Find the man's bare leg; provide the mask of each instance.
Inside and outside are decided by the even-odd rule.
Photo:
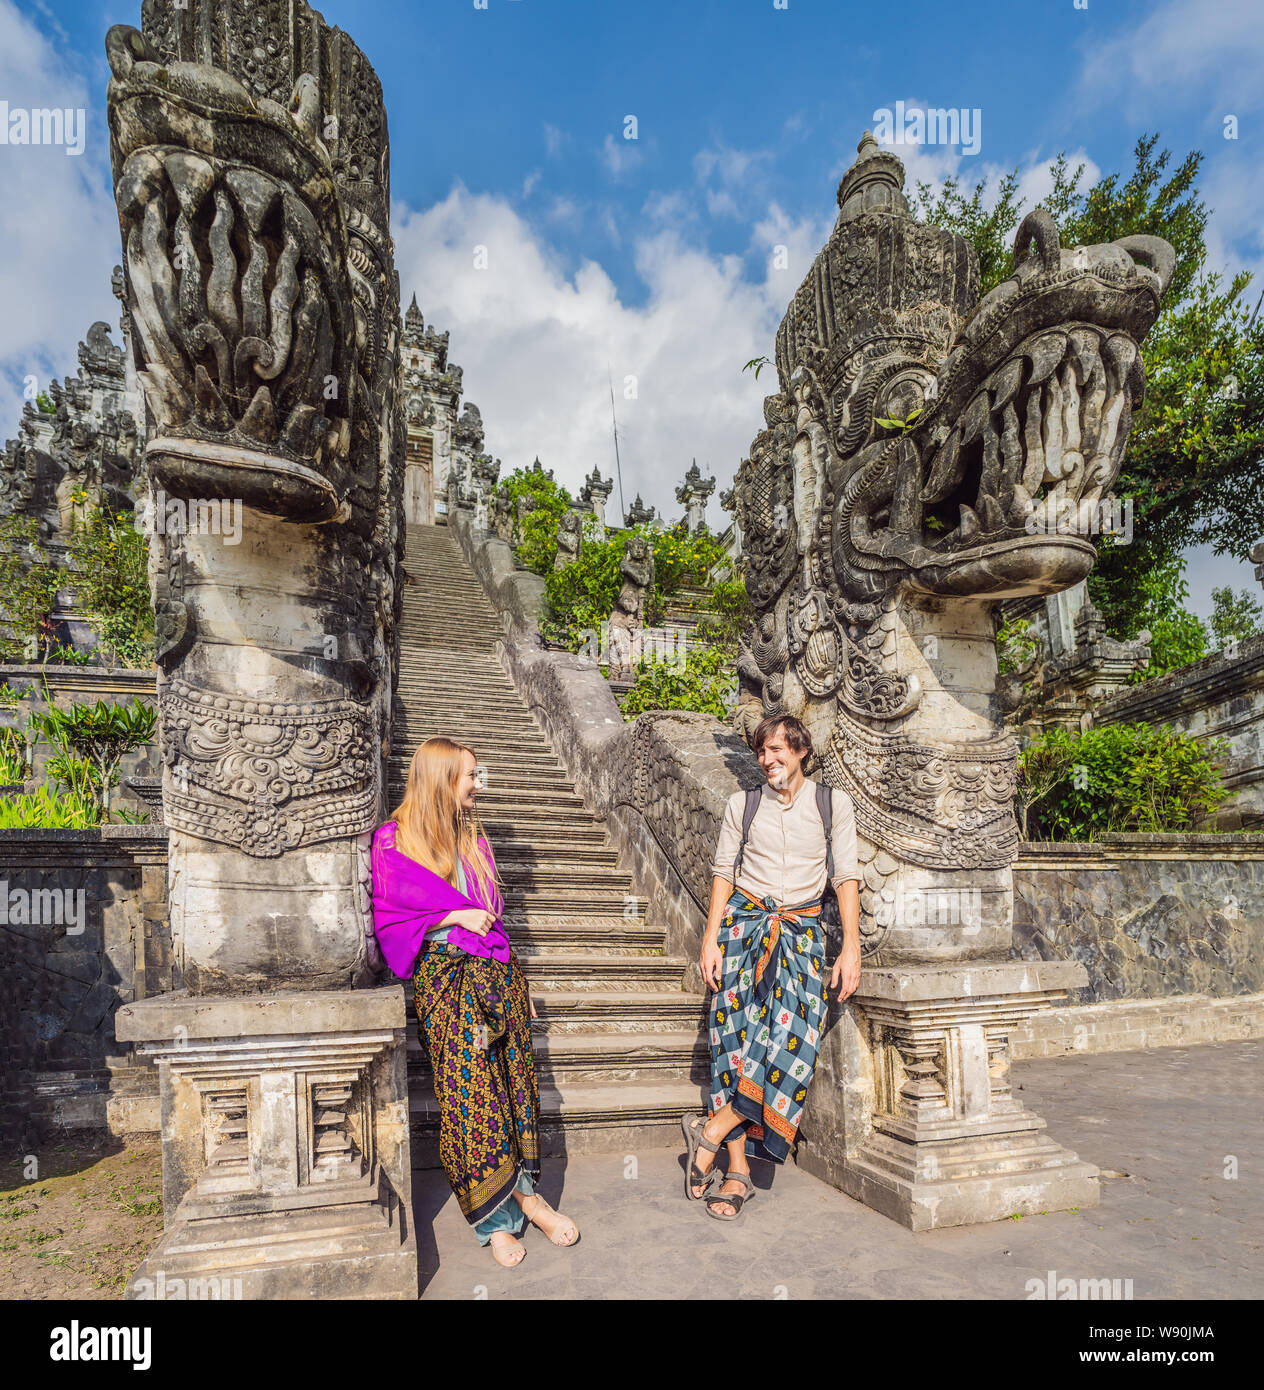
[[[737,1115],[730,1102],[705,1123],[702,1132],[709,1142],[717,1143],[738,1124],[743,1122],[744,1117]],[[729,1156],[729,1172],[741,1173],[748,1176],[750,1171],[745,1152],[745,1133],[726,1145]],[[716,1156],[699,1147],[695,1161],[700,1171],[709,1172]],[[745,1191],[743,1185],[726,1179],[721,1185],[717,1196],[736,1195]],[[735,1211],[730,1203],[716,1203],[721,1214],[730,1215]],[[695,1185],[691,1189],[697,1197],[702,1195],[702,1189]]]

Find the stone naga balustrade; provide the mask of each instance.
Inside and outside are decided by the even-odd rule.
[[[368,897],[370,835],[382,818],[401,601],[394,579],[403,548],[404,421],[399,392],[399,288],[389,228],[389,145],[380,82],[359,48],[301,0],[145,0],[142,31],[118,25],[107,36],[111,146],[135,364],[148,411],[145,476],[186,510],[189,524],[150,529],[173,950],[189,992],[143,1000],[118,1010],[117,1033],[159,1064],[164,1148],[165,1236],[130,1286],[139,1297],[146,1268],[201,1278],[231,1265],[250,1297],[416,1296],[401,989],[371,989],[376,961]],[[209,521],[232,507],[234,539]]]

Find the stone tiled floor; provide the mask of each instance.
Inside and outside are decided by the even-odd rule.
[[[1012,1077],[1024,1100],[1048,1121],[1050,1135],[1107,1173],[1099,1208],[913,1234],[794,1167],[752,1166],[760,1191],[737,1223],[723,1225],[683,1198],[682,1154],[662,1149],[551,1161],[541,1185],[548,1200],[578,1221],[584,1238],[573,1250],[556,1249],[531,1227],[525,1238],[529,1254],[517,1270],[503,1271],[469,1233],[440,1171],[414,1174],[423,1298],[673,1298],[789,1297],[1026,1299],[1029,1278],[1131,1278],[1134,1298],[1255,1299],[1264,1297],[1264,1105],[1264,1041],[1018,1063]],[[1239,1176],[1225,1177],[1234,1157]]]

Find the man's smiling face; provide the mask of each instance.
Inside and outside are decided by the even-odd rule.
[[[758,762],[765,775],[770,786],[775,790],[781,790],[787,787],[799,771],[804,755],[794,751],[787,742],[784,728],[778,727],[766,737],[758,754]]]

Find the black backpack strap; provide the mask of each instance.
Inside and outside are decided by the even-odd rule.
[[[760,788],[747,789],[743,815],[741,839],[733,868],[733,881],[735,885],[744,855],[745,846],[751,825],[757,812],[762,793]]]
[[[832,789],[828,784],[818,783],[816,789],[816,798],[817,806],[824,829],[826,848],[827,886],[833,881],[834,871],[832,844]]]

